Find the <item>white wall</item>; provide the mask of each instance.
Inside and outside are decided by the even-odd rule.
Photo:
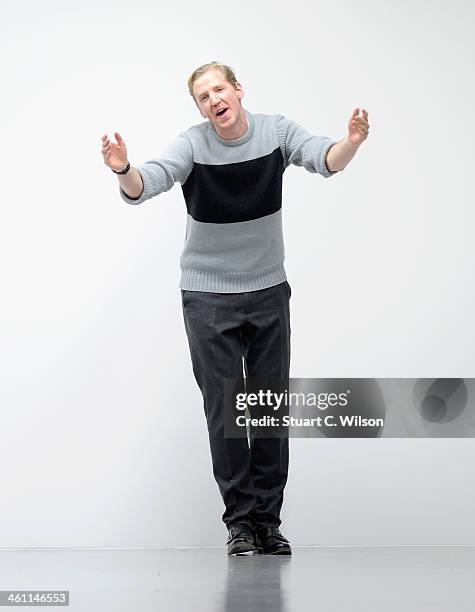
[[[117,179],[102,162],[100,136],[120,131],[127,144],[132,165],[158,156],[177,133],[202,120],[187,91],[186,80],[196,66],[216,58],[233,66],[245,89],[244,106],[252,112],[282,113],[315,133],[343,139],[354,107],[369,109],[370,136],[345,171],[327,180],[291,166],[285,173],[284,210],[287,272],[292,289],[292,377],[475,377],[473,202],[474,5],[470,2],[376,2],[269,1],[245,3],[118,1],[72,3],[31,1],[5,4],[0,27],[2,54],[1,195],[0,253],[2,257],[1,346],[0,547],[223,545],[225,532],[220,516],[224,509],[212,476],[205,420],[188,353],[178,287],[186,210],[180,187],[134,208],[119,198]],[[475,544],[472,439],[291,440],[291,464],[283,515],[283,530],[295,544]]]

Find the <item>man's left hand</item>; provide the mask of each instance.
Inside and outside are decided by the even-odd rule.
[[[369,130],[368,113],[363,107],[362,112],[362,116],[359,115],[359,108],[356,108],[353,113],[348,125],[349,137],[350,142],[355,145],[359,145],[367,138]]]

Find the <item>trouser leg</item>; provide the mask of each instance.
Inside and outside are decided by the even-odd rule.
[[[284,388],[288,386],[290,362],[290,312],[289,301],[291,292],[289,284],[285,282],[269,289],[246,294],[246,322],[242,330],[247,342],[247,352],[245,357],[246,377],[257,377],[264,380],[282,379]],[[256,500],[252,515],[254,523],[258,526],[272,524],[281,525],[280,513],[283,501],[283,491],[287,481],[289,454],[289,441],[287,436],[282,437],[260,438],[255,436],[251,427],[250,448],[251,456],[250,469]]]
[[[184,322],[189,344],[194,374],[203,396],[204,408],[207,422],[214,475],[226,508],[222,518],[226,526],[237,521],[253,526],[251,515],[256,502],[250,473],[250,452],[247,438],[224,438],[224,427],[223,378],[239,379],[244,392],[243,367],[242,360],[244,349],[241,331],[244,315],[244,294],[230,294],[184,291],[182,295]]]

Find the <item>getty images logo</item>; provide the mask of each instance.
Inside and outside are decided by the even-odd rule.
[[[348,404],[348,397],[349,391],[338,393],[330,393],[322,392],[318,393],[310,392],[293,392],[286,390],[282,392],[275,392],[269,389],[265,390],[261,389],[257,392],[237,393],[235,403],[236,409],[242,411],[250,406],[271,407],[276,411],[285,406],[297,408],[303,408],[308,407],[323,410],[338,407],[346,407]]]

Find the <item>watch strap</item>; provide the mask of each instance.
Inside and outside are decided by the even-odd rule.
[[[116,171],[112,169],[112,170],[114,173],[122,175],[127,174],[127,173],[130,169],[130,162],[127,162],[127,164],[125,168],[121,171]]]

